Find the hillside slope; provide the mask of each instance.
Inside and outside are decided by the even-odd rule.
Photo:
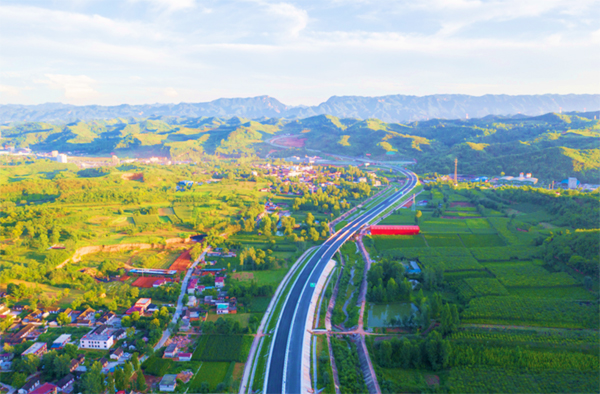
[[[416,160],[417,170],[444,173],[452,173],[454,158],[459,159],[461,173],[486,175],[513,174],[529,171],[542,180],[554,180],[574,176],[588,183],[600,183],[600,120],[600,112],[560,114],[552,113],[534,117],[504,117],[490,116],[480,119],[458,120],[435,120],[407,123],[387,123],[377,119],[360,120],[323,115],[294,120],[272,118],[255,121],[240,117],[225,118],[167,118],[138,120],[127,118],[60,124],[33,122],[0,127],[2,138],[0,144],[28,147],[38,151],[58,150],[74,155],[105,155],[116,154],[120,157],[168,156],[176,160],[202,160],[204,155],[239,156],[255,155],[277,157],[313,155],[323,152],[339,155],[394,161]],[[268,142],[275,138],[274,145]]]

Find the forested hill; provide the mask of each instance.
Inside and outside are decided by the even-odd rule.
[[[333,96],[325,102],[315,106],[288,106],[274,98],[266,96],[247,98],[225,98],[202,103],[157,104],[135,105],[101,106],[97,105],[79,106],[56,103],[36,105],[0,105],[0,124],[12,122],[35,121],[70,122],[117,118],[122,117],[231,117],[236,116],[254,119],[265,117],[273,117],[289,119],[301,119],[318,115],[328,114],[341,118],[354,118],[363,119],[376,118],[386,122],[407,122],[437,118],[447,119],[478,118],[490,115],[541,115],[549,112],[584,111],[600,110],[600,95],[580,94],[559,95],[555,94],[509,96],[511,95],[493,95],[475,96],[451,94],[439,94],[426,96],[393,95],[376,97],[348,96]]]
[[[407,123],[388,123],[375,119],[361,120],[322,115],[296,120],[272,118],[255,121],[239,117],[227,118],[169,118],[147,119],[120,118],[86,122],[81,121],[65,124],[33,122],[0,127],[0,144],[42,151],[56,150],[73,155],[105,156],[115,154],[122,158],[131,157],[168,156],[175,160],[202,160],[204,155],[255,155],[277,157],[302,156],[326,153],[368,158],[375,160],[417,160],[417,170],[425,172],[451,173],[454,168],[454,158],[458,158],[460,173],[494,176],[504,172],[508,175],[516,175],[520,172],[530,172],[543,181],[560,180],[572,175],[587,183],[600,183],[600,120],[600,112],[596,112],[560,114],[550,113],[535,117],[506,117],[490,116],[480,119],[458,120],[435,120]],[[267,142],[275,138],[274,145]]]

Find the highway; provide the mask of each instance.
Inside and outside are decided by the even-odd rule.
[[[325,267],[339,249],[357,230],[382,213],[417,185],[417,178],[415,174],[403,169],[397,169],[407,175],[407,182],[401,189],[367,212],[351,222],[324,242],[306,265],[294,284],[286,300],[274,333],[274,340],[272,344],[267,362],[264,393],[289,393],[296,394],[301,392],[302,373],[301,368],[304,333],[309,308],[314,289],[310,284],[316,284]]]

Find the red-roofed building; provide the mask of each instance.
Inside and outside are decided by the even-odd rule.
[[[190,280],[187,288],[187,292],[190,294],[194,294],[197,288],[198,284],[198,279],[196,278],[194,278]]]
[[[372,235],[415,235],[419,234],[420,230],[419,226],[411,225],[371,225],[370,230]]]
[[[215,280],[215,286],[216,288],[220,288],[224,287],[225,282],[224,281],[225,278],[223,277],[216,277]]]
[[[53,384],[49,383],[44,383],[44,384],[40,386],[34,390],[29,393],[30,394],[57,394],[57,386]]]

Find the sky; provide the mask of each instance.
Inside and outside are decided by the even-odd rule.
[[[224,97],[272,96],[288,105],[316,105],[335,95],[379,96],[392,94],[423,95],[449,93],[477,95],[490,94],[600,93],[600,0],[320,0],[312,1],[224,0],[0,0],[0,104],[34,104],[58,102],[80,105],[96,104],[105,105],[158,103],[204,102]]]

